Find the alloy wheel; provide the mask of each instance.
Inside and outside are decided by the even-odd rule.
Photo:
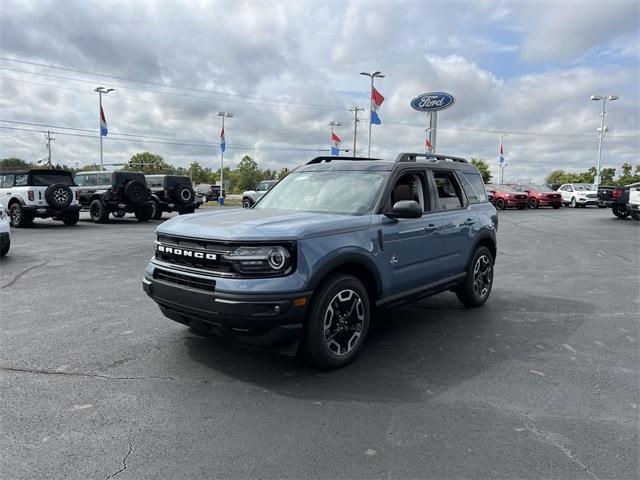
[[[345,289],[335,295],[327,307],[324,317],[324,335],[327,348],[334,354],[338,356],[344,356],[351,352],[356,346],[363,330],[365,318],[365,311],[363,302],[359,295],[353,290],[349,289]]]
[[[492,273],[492,267],[491,260],[485,255],[481,255],[477,260],[474,266],[473,275],[473,287],[476,295],[481,298],[485,297],[488,293],[491,285]]]

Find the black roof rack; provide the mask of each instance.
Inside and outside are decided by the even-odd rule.
[[[314,164],[318,164],[324,162],[330,162],[335,160],[346,161],[375,161],[380,160],[375,158],[361,157],[356,157],[334,156],[319,156],[307,162],[307,165]]]
[[[415,162],[419,159],[424,159],[424,161],[432,162],[443,161],[447,161],[463,163],[470,163],[465,159],[460,157],[456,157],[448,155],[433,154],[417,153],[402,153],[396,158],[396,162]]]

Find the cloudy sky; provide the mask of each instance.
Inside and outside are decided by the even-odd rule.
[[[55,1],[15,2],[4,0],[0,9],[0,128],[0,145],[0,158],[14,156],[33,161],[47,156],[42,133],[28,130],[58,131],[53,147],[54,162],[85,165],[99,161],[97,85],[117,89],[103,100],[110,133],[104,144],[105,163],[125,163],[133,153],[146,150],[161,154],[171,164],[187,166],[192,160],[217,169],[220,163],[218,110],[235,113],[226,125],[227,149],[225,162],[235,163],[248,153],[264,168],[292,167],[329,148],[329,121],[341,121],[342,148],[351,148],[353,132],[352,106],[368,107],[369,82],[358,72],[380,70],[387,76],[375,84],[386,99],[379,112],[383,125],[373,126],[372,155],[393,158],[398,151],[422,151],[427,115],[412,110],[409,103],[415,95],[430,91],[446,91],[456,96],[455,106],[439,114],[438,152],[489,159],[496,172],[499,135],[504,132],[508,179],[541,179],[552,169],[586,170],[596,162],[600,104],[588,100],[593,93],[620,95],[620,100],[609,104],[603,166],[639,162],[640,3],[634,0],[584,1],[435,1],[401,2],[327,1],[129,2]],[[367,126],[366,111],[358,133],[358,153],[366,153]]]

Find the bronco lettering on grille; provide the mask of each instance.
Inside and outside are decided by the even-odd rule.
[[[217,260],[217,255],[212,253],[208,253],[197,251],[179,248],[172,247],[161,245],[156,245],[156,250],[165,254],[170,254],[178,256],[200,259],[211,260]]]

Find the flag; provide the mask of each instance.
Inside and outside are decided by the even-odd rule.
[[[499,157],[499,164],[500,166],[504,166],[505,160],[503,150],[503,146],[501,142],[500,146]]]
[[[381,124],[381,121],[379,117],[377,112],[384,100],[384,97],[374,88],[372,88],[371,97],[371,105],[370,124]]]
[[[102,106],[100,106],[100,135],[103,136],[107,136],[108,132],[107,124],[104,112]]]
[[[429,138],[426,138],[425,141],[425,149],[427,152],[431,152],[433,149],[433,147],[430,141],[429,142]]]
[[[225,128],[222,128],[220,136],[220,148],[222,152],[224,152],[226,148],[224,129]]]
[[[335,133],[332,133],[332,139],[331,137],[332,142],[331,153],[332,156],[339,156],[339,149],[341,140],[340,139]]]

